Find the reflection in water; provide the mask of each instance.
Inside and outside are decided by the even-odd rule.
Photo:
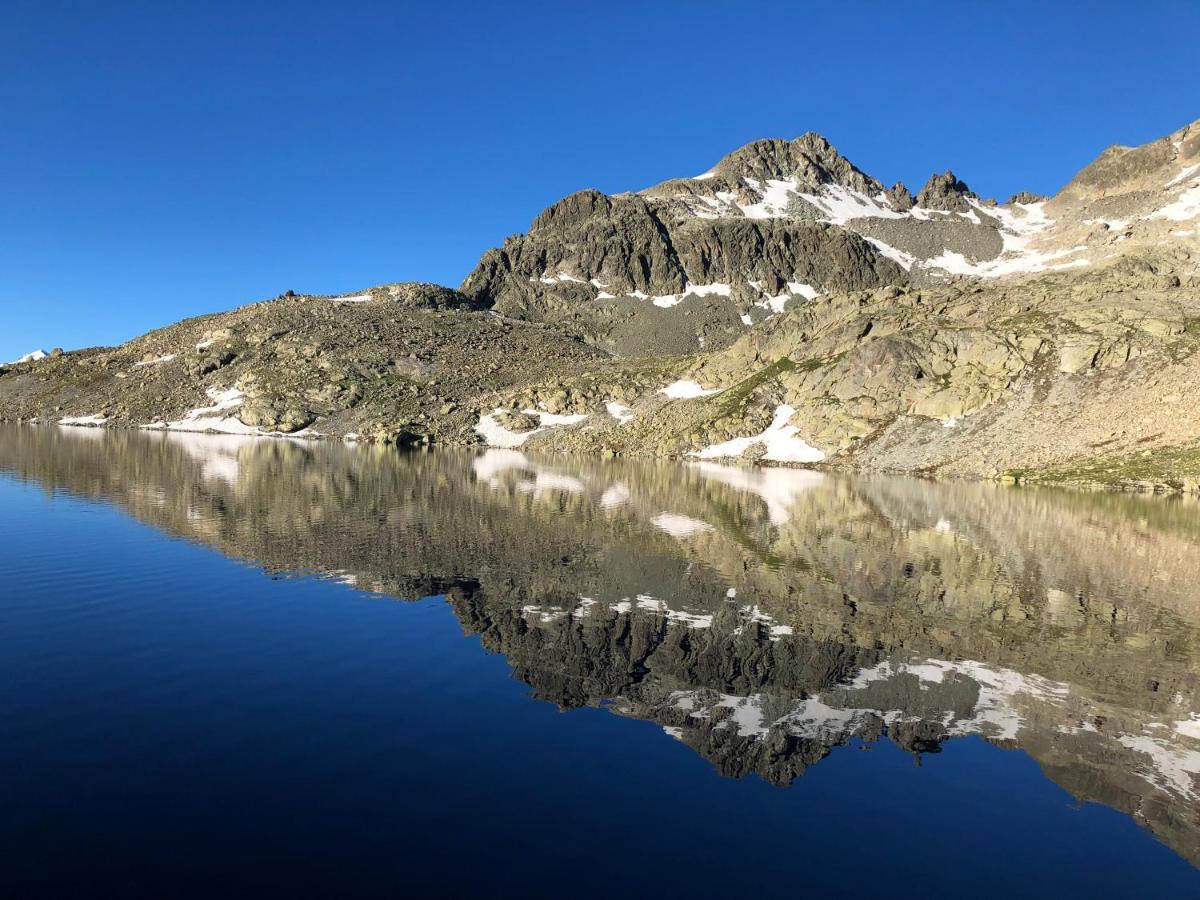
[[[404,599],[444,594],[464,628],[504,656],[537,696],[565,708],[604,704],[615,713],[655,722],[728,775],[752,774],[786,785],[840,744],[886,738],[917,754],[936,753],[945,742],[966,734],[1029,753],[1049,777],[1080,799],[1098,801],[1130,814],[1190,861],[1200,864],[1200,507],[1184,500],[1007,489],[995,485],[831,476],[792,470],[536,458],[511,450],[402,456],[381,448],[279,441],[26,427],[0,429],[0,469],[45,486],[115,503],[142,521],[277,572],[318,572],[368,591]]]

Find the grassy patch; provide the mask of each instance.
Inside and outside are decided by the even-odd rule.
[[[1200,444],[1144,451],[1140,453],[1119,456],[1097,457],[1042,469],[1014,469],[1004,473],[1004,478],[1019,482],[1099,485],[1111,487],[1157,486],[1173,490],[1182,490],[1200,482]]]
[[[744,379],[735,386],[724,391],[714,399],[718,406],[723,410],[730,410],[744,407],[747,401],[757,388],[766,382],[796,368],[796,364],[789,358],[784,357],[771,363],[752,375]]]

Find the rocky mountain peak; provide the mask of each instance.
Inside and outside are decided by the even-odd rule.
[[[595,189],[584,189],[568,196],[550,206],[535,218],[530,228],[531,232],[554,228],[569,227],[594,216],[607,214],[612,209],[612,202],[608,196]]]
[[[930,210],[965,213],[970,211],[969,199],[978,199],[977,195],[971,192],[967,184],[956,177],[952,171],[948,169],[944,173],[932,175],[918,194],[916,200],[917,205]]]
[[[750,143],[723,158],[711,171],[726,178],[739,180],[752,179],[761,183],[769,180],[794,181],[797,187],[812,191],[819,190],[822,185],[833,183],[861,192],[879,192],[884,186],[860,170],[847,159],[822,135],[816,132],[808,132],[790,141],[779,139],[764,139]]]

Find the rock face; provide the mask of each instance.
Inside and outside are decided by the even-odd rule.
[[[970,191],[966,184],[957,178],[952,171],[947,170],[944,174],[933,174],[917,196],[916,205],[927,209],[947,212],[968,213],[971,209],[970,201],[980,199]]]
[[[405,444],[452,443],[874,468],[924,473],[1061,480],[1195,490],[1200,484],[1200,190],[1199,123],[1138,148],[1110,148],[1049,200],[1021,193],[1004,205],[981,199],[950,171],[932,177],[915,198],[902,183],[889,188],[857,168],[818,135],[753,142],[698,176],[615,197],[585,189],[551,206],[522,234],[487,252],[458,291],[429,284],[390,284],[338,298],[288,294],[228,313],[181,322],[118,347],[74,352],[0,366],[0,418],[98,425],[284,434],[356,435]]]

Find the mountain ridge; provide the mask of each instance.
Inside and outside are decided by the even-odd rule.
[[[1049,199],[1021,193],[1004,203],[981,198],[950,170],[934,174],[915,196],[902,183],[886,188],[817,134],[752,142],[721,158],[709,171],[617,195],[586,188],[549,205],[522,233],[485,252],[458,289],[404,282],[335,297],[293,294],[160,329],[123,344],[0,367],[0,418],[57,423],[281,435],[357,437],[404,444],[468,444],[853,467],[930,474],[1086,481],[1200,490],[1200,354],[1200,125],[1198,121],[1139,148],[1108,148]]]

